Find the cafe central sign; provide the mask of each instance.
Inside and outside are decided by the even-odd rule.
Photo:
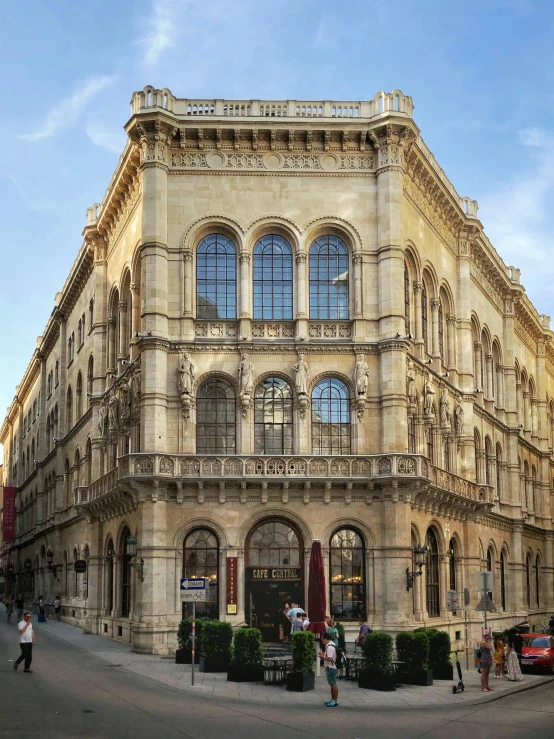
[[[281,567],[269,568],[252,568],[248,568],[248,577],[252,580],[278,580],[299,580],[301,576],[299,567],[291,567],[285,568]]]

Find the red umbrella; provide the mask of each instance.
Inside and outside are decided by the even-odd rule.
[[[310,621],[309,630],[317,635],[325,633],[327,627],[325,623],[326,609],[326,592],[324,568],[321,544],[321,540],[313,540],[309,565],[308,604],[308,614]]]

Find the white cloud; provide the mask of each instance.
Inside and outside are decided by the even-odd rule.
[[[149,23],[150,27],[148,33],[142,40],[145,47],[145,62],[150,65],[155,64],[158,60],[162,53],[171,48],[174,44],[179,34],[179,28],[177,20],[174,16],[175,12],[178,8],[176,0],[156,0]]]
[[[106,128],[103,124],[90,122],[86,126],[85,130],[87,135],[94,144],[107,150],[114,153],[121,154],[125,145],[125,136],[122,131]]]
[[[479,207],[486,232],[506,263],[522,269],[522,281],[539,312],[552,310],[551,286],[554,281],[554,263],[550,257],[552,238],[552,202],[554,198],[554,135],[541,129],[531,128],[522,131],[519,136],[520,143],[529,153],[529,166],[515,175],[505,186],[480,198]]]
[[[35,141],[50,137],[61,129],[73,126],[78,120],[82,113],[93,97],[112,83],[115,78],[106,76],[88,78],[71,97],[65,98],[50,110],[38,130],[29,134],[22,134],[17,138]]]

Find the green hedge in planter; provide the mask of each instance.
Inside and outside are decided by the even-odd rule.
[[[429,660],[429,639],[427,633],[423,632],[399,632],[396,637],[396,650],[398,659],[406,664],[406,669],[411,670],[422,669],[427,671]]]
[[[178,629],[177,639],[179,649],[185,650],[189,659],[191,658],[192,642],[192,618],[181,620]],[[196,643],[197,653],[201,641],[202,629],[205,621],[196,619]]]
[[[307,673],[313,672],[315,659],[315,638],[313,633],[301,631],[291,634],[291,639],[293,663],[294,672]]]
[[[202,627],[200,645],[201,652],[203,657],[208,658],[218,656],[229,661],[231,654],[231,646],[233,637],[233,633],[231,624],[217,620],[212,620],[204,623]]]
[[[236,633],[234,637],[231,661],[231,667],[263,666],[263,655],[261,647],[262,639],[262,635],[259,629],[253,628],[241,628]]]
[[[429,629],[419,628],[414,633],[426,633],[429,639],[429,667],[434,670],[442,667],[446,665],[451,665],[451,641],[448,632],[438,630],[433,628]]]
[[[364,641],[363,650],[363,660],[362,669],[374,673],[378,673],[382,675],[389,675],[392,671],[392,650],[393,642],[392,637],[388,634],[380,632],[372,632],[367,635]]]

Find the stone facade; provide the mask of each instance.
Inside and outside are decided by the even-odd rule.
[[[449,629],[453,640],[463,635],[463,611],[447,611],[446,590],[470,590],[470,630],[479,633],[477,571],[492,569],[496,625],[504,626],[527,617],[538,625],[554,607],[551,492],[553,479],[554,351],[549,317],[537,314],[519,281],[519,270],[506,266],[483,232],[475,201],[460,197],[418,134],[411,98],[397,91],[363,102],[177,100],[168,90],[146,89],[133,95],[127,144],[103,201],[88,210],[84,241],[0,431],[4,452],[4,484],[17,486],[17,540],[2,544],[2,558],[14,563],[18,586],[30,596],[62,597],[64,620],[133,643],[137,650],[162,654],[174,649],[181,612],[179,577],[204,573],[211,577],[209,613],[236,623],[253,618],[271,639],[275,603],[296,595],[305,603],[310,546],[315,538],[322,542],[329,586],[328,609],[356,629],[355,617],[362,614],[375,628],[391,631],[426,624]],[[420,543],[429,547],[421,577],[407,590],[407,573],[414,571],[413,548]],[[73,572],[76,560],[88,562],[85,575]]]

